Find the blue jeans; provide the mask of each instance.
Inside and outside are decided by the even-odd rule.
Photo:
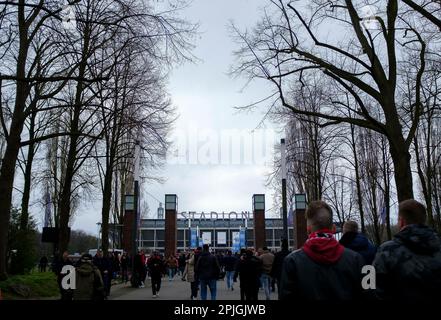
[[[261,283],[264,290],[265,294],[267,300],[270,300],[271,288],[271,276],[268,274],[263,273],[261,276]]]
[[[169,281],[170,281],[174,278],[175,274],[175,269],[173,268],[169,268],[168,271]]]
[[[227,288],[229,289],[233,288],[233,279],[235,271],[226,271]]]
[[[200,294],[201,300],[207,300],[207,286],[209,287],[211,296],[211,300],[216,300],[217,282],[217,280],[202,280],[201,278],[200,282],[201,288],[201,292]]]

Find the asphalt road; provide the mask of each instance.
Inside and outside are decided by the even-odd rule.
[[[169,281],[167,277],[163,278],[159,297],[155,298],[152,297],[152,293],[150,281],[151,280],[147,279],[145,288],[132,288],[129,283],[125,284],[120,284],[112,286],[111,294],[109,298],[111,300],[190,300],[190,282],[182,281],[178,275],[171,281]],[[225,280],[221,280],[217,282],[217,300],[240,300],[240,291],[238,282],[234,284],[234,291],[228,290],[227,289]],[[265,297],[262,288],[259,293],[259,299],[264,301]],[[271,299],[277,299],[277,294],[272,292]],[[210,299],[210,293],[208,290],[208,299]]]

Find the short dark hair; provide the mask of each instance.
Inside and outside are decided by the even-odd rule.
[[[353,232],[358,233],[359,229],[358,224],[357,222],[352,220],[347,220],[349,221],[344,222],[343,226],[343,230],[345,230],[345,229],[349,232]]]
[[[399,215],[405,220],[406,224],[426,224],[426,209],[424,205],[417,201],[413,199],[409,199],[403,201],[399,203]]]
[[[285,238],[284,237],[281,241],[281,249],[284,250],[288,250],[289,246],[288,244],[288,240]]]
[[[306,211],[306,218],[316,230],[324,229],[327,228],[331,228],[333,223],[333,215],[331,207],[325,202],[320,200],[310,202]],[[322,214],[321,209],[325,209],[329,214]]]
[[[203,247],[203,251],[209,251],[209,245],[208,244],[204,244]]]

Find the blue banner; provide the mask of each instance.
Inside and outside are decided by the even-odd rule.
[[[190,246],[192,248],[196,248],[198,246],[197,239],[197,230],[195,229],[191,229],[191,233],[190,237],[191,241]]]
[[[232,251],[235,253],[240,251],[240,233],[233,232],[232,237],[233,235],[232,244]]]
[[[246,230],[245,229],[241,229],[240,231],[239,240],[239,244],[240,248],[245,248],[246,246],[246,232],[245,234]]]

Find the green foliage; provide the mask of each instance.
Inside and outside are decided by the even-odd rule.
[[[12,275],[29,273],[36,266],[37,260],[37,244],[35,243],[36,227],[34,220],[30,216],[28,229],[20,229],[20,217],[21,213],[19,209],[13,208],[11,211],[11,220],[9,228],[8,241],[8,246],[9,250],[8,255],[10,261],[9,272]]]
[[[97,238],[81,230],[72,230],[71,234],[70,239],[68,250],[71,253],[87,253],[89,249],[91,249],[96,248],[97,244]]]
[[[6,299],[23,298],[16,295],[13,291],[11,287],[18,284],[29,288],[30,292],[30,298],[55,297],[59,295],[59,290],[56,277],[54,273],[50,272],[38,273],[40,272],[34,272],[24,275],[17,275],[9,277],[6,281],[0,281],[0,287],[4,296]]]

